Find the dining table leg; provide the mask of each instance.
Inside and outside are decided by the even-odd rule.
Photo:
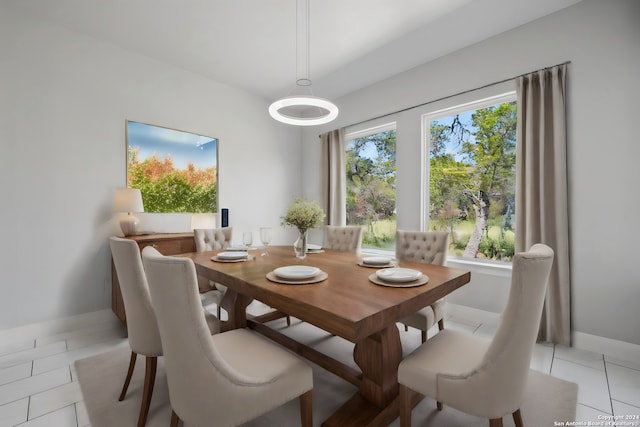
[[[223,321],[220,319],[221,326],[220,330],[222,332],[233,329],[243,328],[247,327],[246,308],[254,299],[238,293],[229,288],[226,292],[220,304],[224,308],[228,315],[227,321]]]
[[[362,371],[362,381],[359,391],[322,424],[323,427],[370,426],[387,426],[399,415],[399,387],[397,379],[397,371],[402,358],[402,348],[398,329],[394,323],[383,330],[367,337],[355,345],[353,356],[356,363]]]
[[[399,388],[397,378],[397,371],[402,358],[402,348],[398,328],[394,325],[368,337],[354,346],[354,360],[363,372],[363,379],[360,392],[365,398],[379,407],[384,408],[399,394]]]

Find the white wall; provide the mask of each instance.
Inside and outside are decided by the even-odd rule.
[[[586,0],[571,7],[416,68],[336,100],[342,112],[337,121],[323,127],[305,131],[304,158],[306,170],[316,172],[304,175],[304,192],[309,197],[321,197],[321,185],[315,177],[320,175],[318,133],[472,89],[538,69],[571,60],[568,75],[568,161],[572,287],[572,319],[574,332],[640,344],[640,272],[637,261],[638,217],[640,210],[637,186],[639,179],[640,142],[638,137],[640,48],[640,2],[633,0]],[[419,120],[414,110],[398,115],[398,224],[405,228],[417,228],[420,224],[416,201],[419,197],[419,177],[414,170],[420,157]],[[451,297],[459,303],[487,308],[487,296],[496,290],[488,276],[472,273],[472,283]],[[508,279],[497,277],[495,283],[502,282],[506,291]],[[504,294],[496,297],[499,306],[505,301]],[[465,100],[462,95],[455,102]],[[436,39],[424,43],[437,43]]]
[[[0,330],[34,322],[63,317],[110,307],[110,262],[106,236],[114,188],[125,185],[125,120],[129,119],[212,136],[219,138],[219,204],[230,209],[230,225],[239,232],[269,225],[276,229],[275,244],[294,241],[293,233],[280,228],[279,222],[291,198],[300,194],[300,130],[273,122],[267,113],[267,101],[244,92],[93,39],[43,22],[14,11],[5,3],[0,3],[0,207],[3,243],[0,247]]]

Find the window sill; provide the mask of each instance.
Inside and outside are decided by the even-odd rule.
[[[446,266],[463,269],[476,273],[508,278],[511,278],[512,267],[511,263],[507,263],[490,261],[486,261],[470,259],[456,258],[448,257]],[[362,253],[366,255],[377,255],[394,257],[396,252],[389,250],[376,249],[368,248],[363,248]]]
[[[512,267],[511,263],[507,263],[466,259],[456,258],[447,258],[447,266],[464,269],[477,273],[509,278],[511,277]]]

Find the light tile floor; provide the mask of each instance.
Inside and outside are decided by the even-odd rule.
[[[126,330],[114,321],[103,322],[53,335],[40,337],[26,337],[8,342],[0,342],[0,427],[82,427],[90,425],[73,365],[73,361],[118,348],[127,347]],[[531,368],[578,384],[578,402],[575,421],[603,421],[602,417],[640,415],[640,361],[627,361],[578,349],[549,344],[536,344],[531,364]],[[497,318],[490,316],[476,316],[465,313],[452,313],[446,320],[446,327],[488,337],[492,336],[497,326]],[[405,332],[401,327],[401,339],[419,341],[419,332],[412,330]]]

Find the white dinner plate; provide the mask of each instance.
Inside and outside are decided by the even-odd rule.
[[[273,272],[275,275],[281,278],[291,280],[299,280],[308,279],[313,277],[320,273],[321,270],[319,268],[308,266],[286,266],[284,267],[276,268]]]
[[[389,282],[396,282],[396,283],[413,281],[418,279],[422,276],[421,272],[416,270],[404,268],[387,268],[376,271],[376,276],[380,279]]]
[[[391,258],[382,256],[370,256],[362,258],[362,263],[368,265],[376,265],[387,266],[392,260]]]
[[[225,252],[221,252],[216,255],[218,259],[225,260],[234,260],[246,258],[248,257],[248,253],[247,252],[239,251],[227,251]]]
[[[321,245],[313,244],[307,244],[307,250],[310,251],[317,251],[322,250],[322,246]]]
[[[227,247],[227,251],[247,251],[248,249],[248,247],[244,245],[236,245],[232,246]]]

